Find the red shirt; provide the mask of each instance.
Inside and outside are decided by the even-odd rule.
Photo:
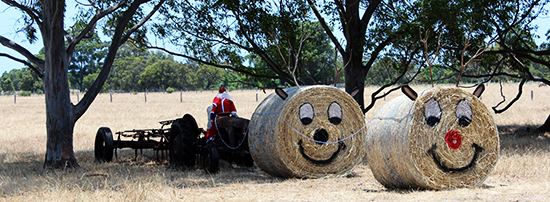
[[[237,111],[232,100],[223,98],[215,97],[213,101],[213,103],[212,112],[216,114],[223,113],[236,113]]]

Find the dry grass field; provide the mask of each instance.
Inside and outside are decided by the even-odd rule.
[[[159,121],[174,119],[188,113],[196,117],[199,127],[206,128],[206,109],[217,92],[211,91],[182,93],[180,103],[180,91],[171,94],[157,93],[147,93],[147,103],[143,93],[112,94],[112,103],[110,94],[100,94],[85,114],[76,124],[74,134],[74,148],[81,167],[77,169],[46,171],[42,167],[46,146],[45,105],[43,96],[18,97],[15,104],[13,96],[0,96],[0,201],[288,201],[474,201],[547,201],[550,196],[550,135],[532,132],[538,125],[542,124],[550,113],[550,87],[539,87],[534,83],[526,84],[522,98],[506,112],[494,116],[500,134],[501,146],[500,158],[495,168],[481,187],[440,191],[422,190],[388,190],[377,182],[366,164],[358,166],[351,175],[343,178],[317,179],[284,179],[273,177],[258,169],[249,169],[222,162],[219,174],[210,175],[198,168],[178,170],[168,168],[166,161],[155,161],[153,151],[146,151],[134,161],[134,151],[128,149],[119,151],[119,159],[111,163],[99,164],[94,162],[93,145],[96,132],[99,127],[106,126],[115,131],[134,129],[159,128]],[[253,90],[233,90],[228,93],[234,98],[240,117],[250,118],[256,107],[268,94]],[[490,84],[481,99],[489,108],[502,100],[498,84]],[[510,101],[517,91],[517,84],[504,84],[506,100]],[[365,115],[371,120],[386,101],[380,99],[373,109]],[[370,103],[370,94],[376,88],[367,87],[365,101]],[[399,90],[389,95],[387,100],[402,94]],[[419,92],[428,86],[412,86]],[[76,102],[77,94],[71,97]]]

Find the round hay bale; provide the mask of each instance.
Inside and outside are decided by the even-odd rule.
[[[295,87],[285,90],[288,96],[285,100],[273,93],[263,100],[252,115],[249,127],[249,139],[250,151],[255,162],[261,169],[272,175],[282,177],[314,178],[343,176],[348,174],[364,159],[365,149],[366,121],[358,104],[350,95],[339,89],[327,86],[310,86],[299,88]]]
[[[463,90],[456,88],[444,88],[438,87],[425,90],[413,101],[405,96],[395,98],[382,107],[370,124],[367,136],[367,161],[376,179],[387,188],[404,188],[443,189],[475,186],[483,182],[494,167],[497,161],[499,152],[499,136],[492,116],[484,104],[475,96]]]

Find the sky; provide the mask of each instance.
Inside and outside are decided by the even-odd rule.
[[[43,46],[42,42],[40,39],[32,44],[29,43],[23,32],[17,32],[16,29],[21,27],[21,23],[16,22],[21,18],[22,14],[20,11],[13,8],[9,8],[3,1],[0,5],[0,28],[0,35],[13,41],[24,47],[32,53],[36,55]],[[535,39],[536,43],[539,44],[547,40],[545,34],[550,28],[550,18],[547,16],[537,19],[534,23],[539,27],[536,33],[539,37]],[[26,66],[5,57],[0,57],[0,74],[7,72],[13,69],[20,69]],[[22,55],[10,49],[0,45],[0,53],[5,53],[18,58],[26,60]],[[74,10],[71,10],[71,6],[67,6],[66,16],[70,17],[74,16]],[[545,7],[550,7],[550,4]],[[68,3],[73,1],[67,1]]]

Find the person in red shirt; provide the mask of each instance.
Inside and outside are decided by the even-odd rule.
[[[212,140],[218,132],[215,124],[215,120],[220,117],[232,115],[238,118],[237,111],[233,102],[232,98],[228,94],[226,89],[222,87],[217,95],[213,100],[212,108],[209,114],[209,127],[206,134],[207,143]]]

